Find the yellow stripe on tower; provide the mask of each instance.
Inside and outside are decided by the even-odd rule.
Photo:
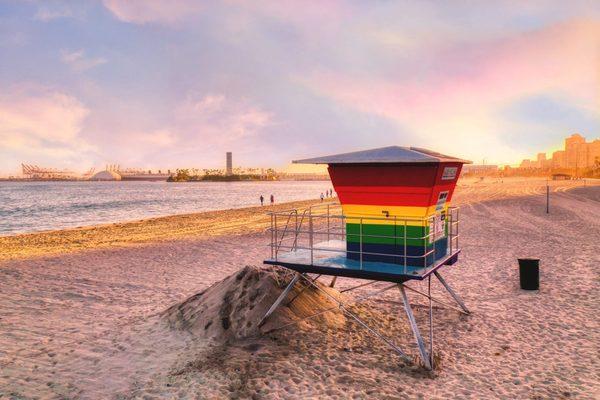
[[[392,206],[362,205],[355,205],[347,204],[342,206],[343,212],[347,218],[346,223],[360,223],[360,217],[363,224],[390,225],[396,224],[400,221],[406,220],[408,226],[423,226],[427,221],[423,219],[436,213],[436,205],[426,207]],[[443,208],[446,213],[450,204],[446,203]],[[396,216],[396,222],[394,219]]]

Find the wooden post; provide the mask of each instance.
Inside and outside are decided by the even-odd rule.
[[[546,213],[549,214],[549,196],[550,192],[549,189],[549,185],[547,182],[546,193]]]

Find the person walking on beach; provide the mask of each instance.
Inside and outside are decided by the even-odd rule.
[[[264,198],[262,194],[260,196],[260,201],[262,207],[264,204]]]
[[[273,194],[271,194],[270,198],[270,202],[272,206],[275,202],[275,199]]]
[[[320,199],[322,203],[324,200],[324,196],[322,192],[320,195]]]

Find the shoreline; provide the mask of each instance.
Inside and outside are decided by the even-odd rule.
[[[259,206],[247,206],[236,208],[219,209],[193,212],[187,212],[153,216],[143,218],[85,225],[74,227],[68,227],[28,232],[22,232],[4,235],[0,235],[0,241],[5,238],[9,238],[21,236],[41,235],[80,230],[85,230],[97,228],[103,228],[118,225],[128,225],[136,223],[142,223],[157,220],[178,218],[181,217],[192,217],[210,213],[219,213],[241,211],[248,211],[256,209],[273,210],[282,211],[277,207],[287,205],[291,208],[304,206],[304,203],[320,203],[319,199],[314,200],[301,200],[278,203],[273,206],[269,205]],[[325,203],[330,202],[335,203],[329,199],[323,202]],[[265,214],[269,212],[265,210]],[[296,206],[297,203],[301,205]]]
[[[273,205],[233,208],[222,210],[187,213],[71,228],[25,233],[4,236],[0,236],[0,261],[32,258],[90,250],[137,246],[174,240],[194,239],[227,235],[236,235],[260,232],[269,226],[268,211],[281,211],[293,208],[302,208],[321,203],[319,199],[281,203]],[[469,180],[459,181],[452,201],[453,205],[462,206],[493,199],[545,195],[546,180],[522,178],[520,179],[505,179],[506,183],[497,180],[483,182]],[[578,181],[549,181],[553,193],[584,187],[585,183]],[[591,181],[587,180],[587,187],[600,185],[600,180]],[[335,197],[324,202],[337,202]]]
[[[191,213],[178,214],[127,221],[70,228],[0,236],[0,261],[13,260],[68,253],[86,250],[121,247],[128,247],[167,241],[226,235],[234,235],[260,232],[268,227],[270,223],[267,213],[273,211],[282,211],[292,208],[301,208],[322,203],[319,199],[281,203],[273,205],[257,206]],[[323,203],[334,203],[330,200]]]

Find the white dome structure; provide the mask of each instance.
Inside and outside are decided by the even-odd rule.
[[[93,175],[90,179],[92,181],[119,181],[121,180],[121,176],[117,173],[113,171],[108,170],[104,170],[97,173]]]

